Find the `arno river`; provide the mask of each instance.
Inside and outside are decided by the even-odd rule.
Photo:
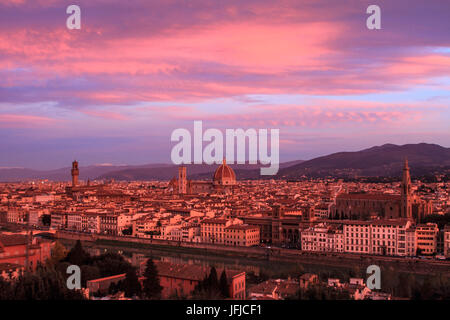
[[[228,269],[239,270],[258,275],[263,274],[270,277],[281,278],[285,278],[305,272],[310,272],[314,273],[325,272],[334,277],[334,271],[346,274],[352,269],[343,267],[330,267],[322,265],[316,265],[294,261],[271,261],[263,259],[256,259],[252,258],[227,256],[210,253],[193,253],[186,250],[167,248],[143,248],[128,246],[125,244],[115,245],[99,243],[83,242],[83,247],[92,255],[98,255],[109,252],[122,254],[128,261],[137,266],[146,258],[151,257],[156,260],[160,260],[173,263],[202,265],[207,267],[214,266],[218,268],[226,267]],[[59,240],[69,249],[74,245],[74,241],[70,240]]]

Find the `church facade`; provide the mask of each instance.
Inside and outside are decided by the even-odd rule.
[[[175,194],[189,194],[212,193],[231,193],[236,186],[236,176],[234,170],[226,164],[226,160],[224,159],[222,164],[215,170],[212,181],[203,181],[187,180],[187,169],[184,165],[179,167],[178,178],[173,178],[169,183],[169,189]]]
[[[374,218],[394,219],[401,218],[419,221],[426,215],[431,213],[431,204],[421,199],[412,193],[411,186],[411,181],[408,160],[405,161],[399,195],[380,194],[370,193],[347,193],[339,194],[336,198],[336,203],[333,215],[333,219],[353,219],[353,220]]]

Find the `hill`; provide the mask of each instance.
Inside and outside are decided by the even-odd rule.
[[[405,158],[408,159],[411,169],[411,173],[416,176],[427,175],[437,172],[444,172],[450,170],[450,149],[434,144],[419,143],[402,145],[387,144],[366,149],[354,152],[340,152],[317,158],[279,170],[278,175],[279,178],[295,179],[303,176],[308,177],[324,177],[328,176],[339,177],[350,177],[397,176],[401,175],[401,170]]]

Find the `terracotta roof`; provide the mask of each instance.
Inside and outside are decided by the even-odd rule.
[[[226,229],[244,230],[257,229],[259,229],[259,227],[255,226],[253,226],[245,224],[241,224],[239,225],[231,225],[225,228]]]
[[[224,219],[214,218],[210,218],[212,219],[206,219],[202,220],[202,223],[215,224],[226,224],[228,220]]]
[[[210,268],[198,265],[182,264],[176,264],[167,262],[157,261],[153,261],[158,271],[158,275],[168,277],[182,279],[197,281],[201,281],[209,274]],[[226,273],[229,280],[242,272],[233,270],[226,269]],[[219,278],[223,270],[219,268],[217,272]],[[141,264],[145,265],[146,261]]]
[[[378,193],[364,193],[350,194],[344,193],[339,195],[338,194],[337,199],[346,200],[367,200],[388,201],[396,201],[401,200],[401,196],[399,195],[382,194],[382,193],[376,194]]]
[[[86,282],[93,283],[100,282],[108,280],[117,279],[125,278],[126,276],[125,272],[124,274],[120,274],[107,277],[101,278],[90,280],[89,280]]]
[[[383,219],[379,220],[370,220],[366,221],[358,220],[341,220],[342,223],[346,225],[405,225],[409,221],[406,219]]]
[[[236,179],[236,176],[234,170],[226,164],[226,160],[224,159],[222,164],[217,168],[214,174],[213,180],[216,181],[221,181],[225,179],[230,179],[233,181],[237,180]]]

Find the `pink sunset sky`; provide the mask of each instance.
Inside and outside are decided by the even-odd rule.
[[[374,0],[368,1],[346,0],[271,0],[78,0],[69,2],[60,0],[0,0],[0,167],[26,167],[44,169],[66,166],[75,158],[83,165],[100,163],[135,164],[170,162],[171,132],[177,128],[193,129],[193,120],[202,120],[204,128],[280,128],[280,160],[308,159],[338,151],[352,151],[386,143],[400,144],[426,142],[450,147],[450,0]],[[366,9],[371,3],[381,6],[382,30],[368,30]],[[81,30],[68,30],[66,9],[71,3],[81,7]]]

